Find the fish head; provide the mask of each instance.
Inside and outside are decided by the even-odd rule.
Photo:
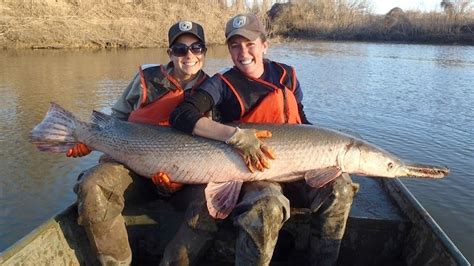
[[[357,145],[359,150],[359,158],[357,174],[369,176],[375,176],[392,178],[399,177],[435,178],[442,178],[449,174],[449,169],[445,167],[440,167],[431,165],[413,164],[408,164],[400,159],[396,156],[376,146],[366,143]]]
[[[357,166],[358,169],[354,171],[360,175],[386,177],[393,178],[398,176],[401,168],[403,170],[404,164],[400,159],[388,152],[380,148],[370,144],[361,142],[355,145],[359,151],[359,158]]]

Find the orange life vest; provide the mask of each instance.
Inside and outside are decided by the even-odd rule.
[[[241,107],[240,123],[264,123],[281,124],[285,123],[292,124],[301,124],[301,119],[299,113],[298,103],[294,95],[294,91],[296,87],[296,77],[294,68],[281,64],[275,62],[267,61],[269,71],[278,71],[279,80],[279,84],[274,84],[259,78],[250,78],[245,76],[237,70],[232,69],[223,74],[218,75],[229,87],[236,97]],[[261,93],[254,93],[259,90]],[[252,107],[252,102],[256,103]]]
[[[176,80],[168,74],[164,66],[162,65],[150,67],[143,69],[141,65],[139,69],[141,91],[142,93],[142,101],[137,109],[131,112],[127,121],[138,123],[157,125],[165,126],[169,126],[169,117],[174,108],[183,101],[185,95],[184,90]],[[208,76],[202,72],[200,79],[195,83],[191,90],[191,94]],[[170,83],[165,85],[156,82],[156,80],[162,80],[166,79]],[[151,95],[152,90],[155,95]]]

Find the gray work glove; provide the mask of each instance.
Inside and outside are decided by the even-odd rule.
[[[246,165],[251,172],[254,172],[254,167],[260,171],[263,171],[266,167],[268,170],[269,166],[268,158],[275,159],[275,156],[272,150],[261,141],[260,138],[268,138],[272,136],[271,132],[267,130],[262,130],[258,131],[254,129],[241,129],[238,127],[236,127],[236,132],[225,142],[231,145],[237,149],[243,158]]]

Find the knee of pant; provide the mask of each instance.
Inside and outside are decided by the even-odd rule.
[[[96,199],[105,197],[103,190],[96,182],[86,180],[85,182],[82,182],[78,184],[78,192],[77,196],[79,201],[90,201]]]
[[[335,183],[334,186],[334,194],[337,200],[343,200],[345,201],[352,200],[355,194],[355,189],[353,183],[349,180],[347,180],[343,178],[338,178]]]
[[[127,178],[123,175],[128,175],[128,171],[123,171],[123,166],[118,164],[112,164],[100,164],[93,167],[82,173],[82,175],[79,180],[76,184],[75,188],[75,192],[77,193],[79,198],[88,196],[87,197],[97,194],[97,196],[102,195],[108,197],[108,195],[103,195],[114,192],[116,194],[124,193],[123,192],[125,189],[131,182],[130,178]]]
[[[81,194],[89,194],[90,192],[94,193],[94,190],[97,190],[98,186],[98,185],[95,179],[91,178],[87,178],[87,176],[83,176],[81,179],[81,181],[77,183],[77,190],[78,196]]]
[[[278,198],[274,197],[266,197],[259,200],[250,208],[250,213],[255,213],[255,217],[260,217],[262,220],[272,222],[283,223],[288,215],[287,212],[288,211],[284,204]]]
[[[80,183],[80,187],[77,195],[78,197],[78,204],[79,224],[83,225],[99,223],[112,219],[121,214],[124,206],[124,201],[122,196],[116,195],[110,191],[108,191],[92,180],[86,180]]]
[[[74,190],[78,195],[81,193],[87,192],[95,187],[97,187],[100,182],[106,178],[103,175],[100,171],[104,168],[103,165],[99,164],[81,173],[78,178],[78,182],[76,184],[74,188]]]
[[[96,185],[92,185],[88,186],[84,186],[82,191],[78,195],[78,206],[79,220],[79,224],[92,224],[104,221],[107,213],[107,206],[106,199],[100,187]]]

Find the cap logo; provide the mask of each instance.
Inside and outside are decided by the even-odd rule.
[[[239,16],[235,18],[234,17],[233,23],[233,27],[235,28],[239,28],[243,27],[246,23],[247,21],[247,17],[243,16]]]
[[[179,22],[179,27],[180,31],[188,31],[192,29],[192,22],[188,21],[181,21],[183,22]]]

